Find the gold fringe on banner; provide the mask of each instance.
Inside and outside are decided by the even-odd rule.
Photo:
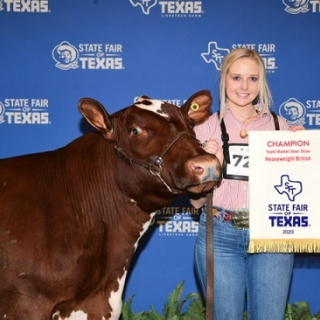
[[[248,253],[295,253],[293,252],[300,253],[320,253],[320,239],[261,239],[251,239],[249,244]]]

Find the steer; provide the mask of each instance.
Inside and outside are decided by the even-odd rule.
[[[109,115],[99,102],[89,98],[82,98],[79,103],[79,111],[96,130],[86,134],[57,150],[9,158],[0,160],[0,319],[15,320],[80,319],[118,319],[121,312],[121,298],[130,262],[141,237],[148,227],[155,211],[169,204],[177,194],[188,193],[200,194],[210,191],[219,182],[221,170],[216,156],[206,153],[194,136],[193,125],[209,116],[212,99],[209,91],[203,90],[192,95],[180,108],[163,101],[141,97],[133,105]]]

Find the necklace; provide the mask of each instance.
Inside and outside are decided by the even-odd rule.
[[[236,118],[242,122],[244,122],[252,117],[252,116],[256,110],[254,107],[253,110],[248,113],[249,114],[238,116],[240,115],[235,115],[237,114],[233,113]]]
[[[254,107],[253,110],[249,113],[247,115],[241,116],[237,116],[235,113],[234,115],[240,122],[244,123],[251,118],[254,113],[256,110]],[[245,129],[241,129],[240,132],[240,137],[243,139],[247,137],[248,135],[247,131]],[[239,122],[238,125],[239,127]],[[240,130],[240,127],[239,128]]]
[[[245,129],[241,129],[243,130],[240,130],[240,137],[243,139],[247,137],[248,135],[247,131]]]

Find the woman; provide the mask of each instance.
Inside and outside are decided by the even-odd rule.
[[[249,240],[248,197],[248,178],[246,169],[224,162],[224,175],[221,185],[213,192],[214,258],[214,320],[243,320],[243,311],[248,310],[249,320],[283,320],[293,268],[293,254],[267,253],[247,254]],[[290,129],[284,118],[273,116],[269,108],[271,104],[271,95],[266,79],[265,67],[262,59],[255,51],[244,48],[240,48],[231,52],[225,57],[221,68],[220,91],[220,113],[215,113],[204,123],[195,128],[197,138],[204,143],[205,150],[216,155],[222,164],[230,154],[235,155],[240,151],[238,144],[248,144],[248,131],[259,130],[287,130],[296,131],[304,127],[295,127]],[[206,216],[203,212],[200,218],[199,231],[195,247],[195,265],[201,288],[205,293],[206,267]],[[199,208],[205,204],[205,197],[198,199],[189,199],[194,207]],[[222,133],[226,138],[229,134],[228,146],[223,154]],[[248,148],[241,148],[241,156],[245,156]],[[221,131],[221,124],[225,124],[226,132]]]

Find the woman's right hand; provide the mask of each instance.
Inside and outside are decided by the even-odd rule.
[[[206,152],[216,155],[221,165],[223,161],[223,153],[222,146],[214,139],[209,139],[203,143],[203,147]]]

